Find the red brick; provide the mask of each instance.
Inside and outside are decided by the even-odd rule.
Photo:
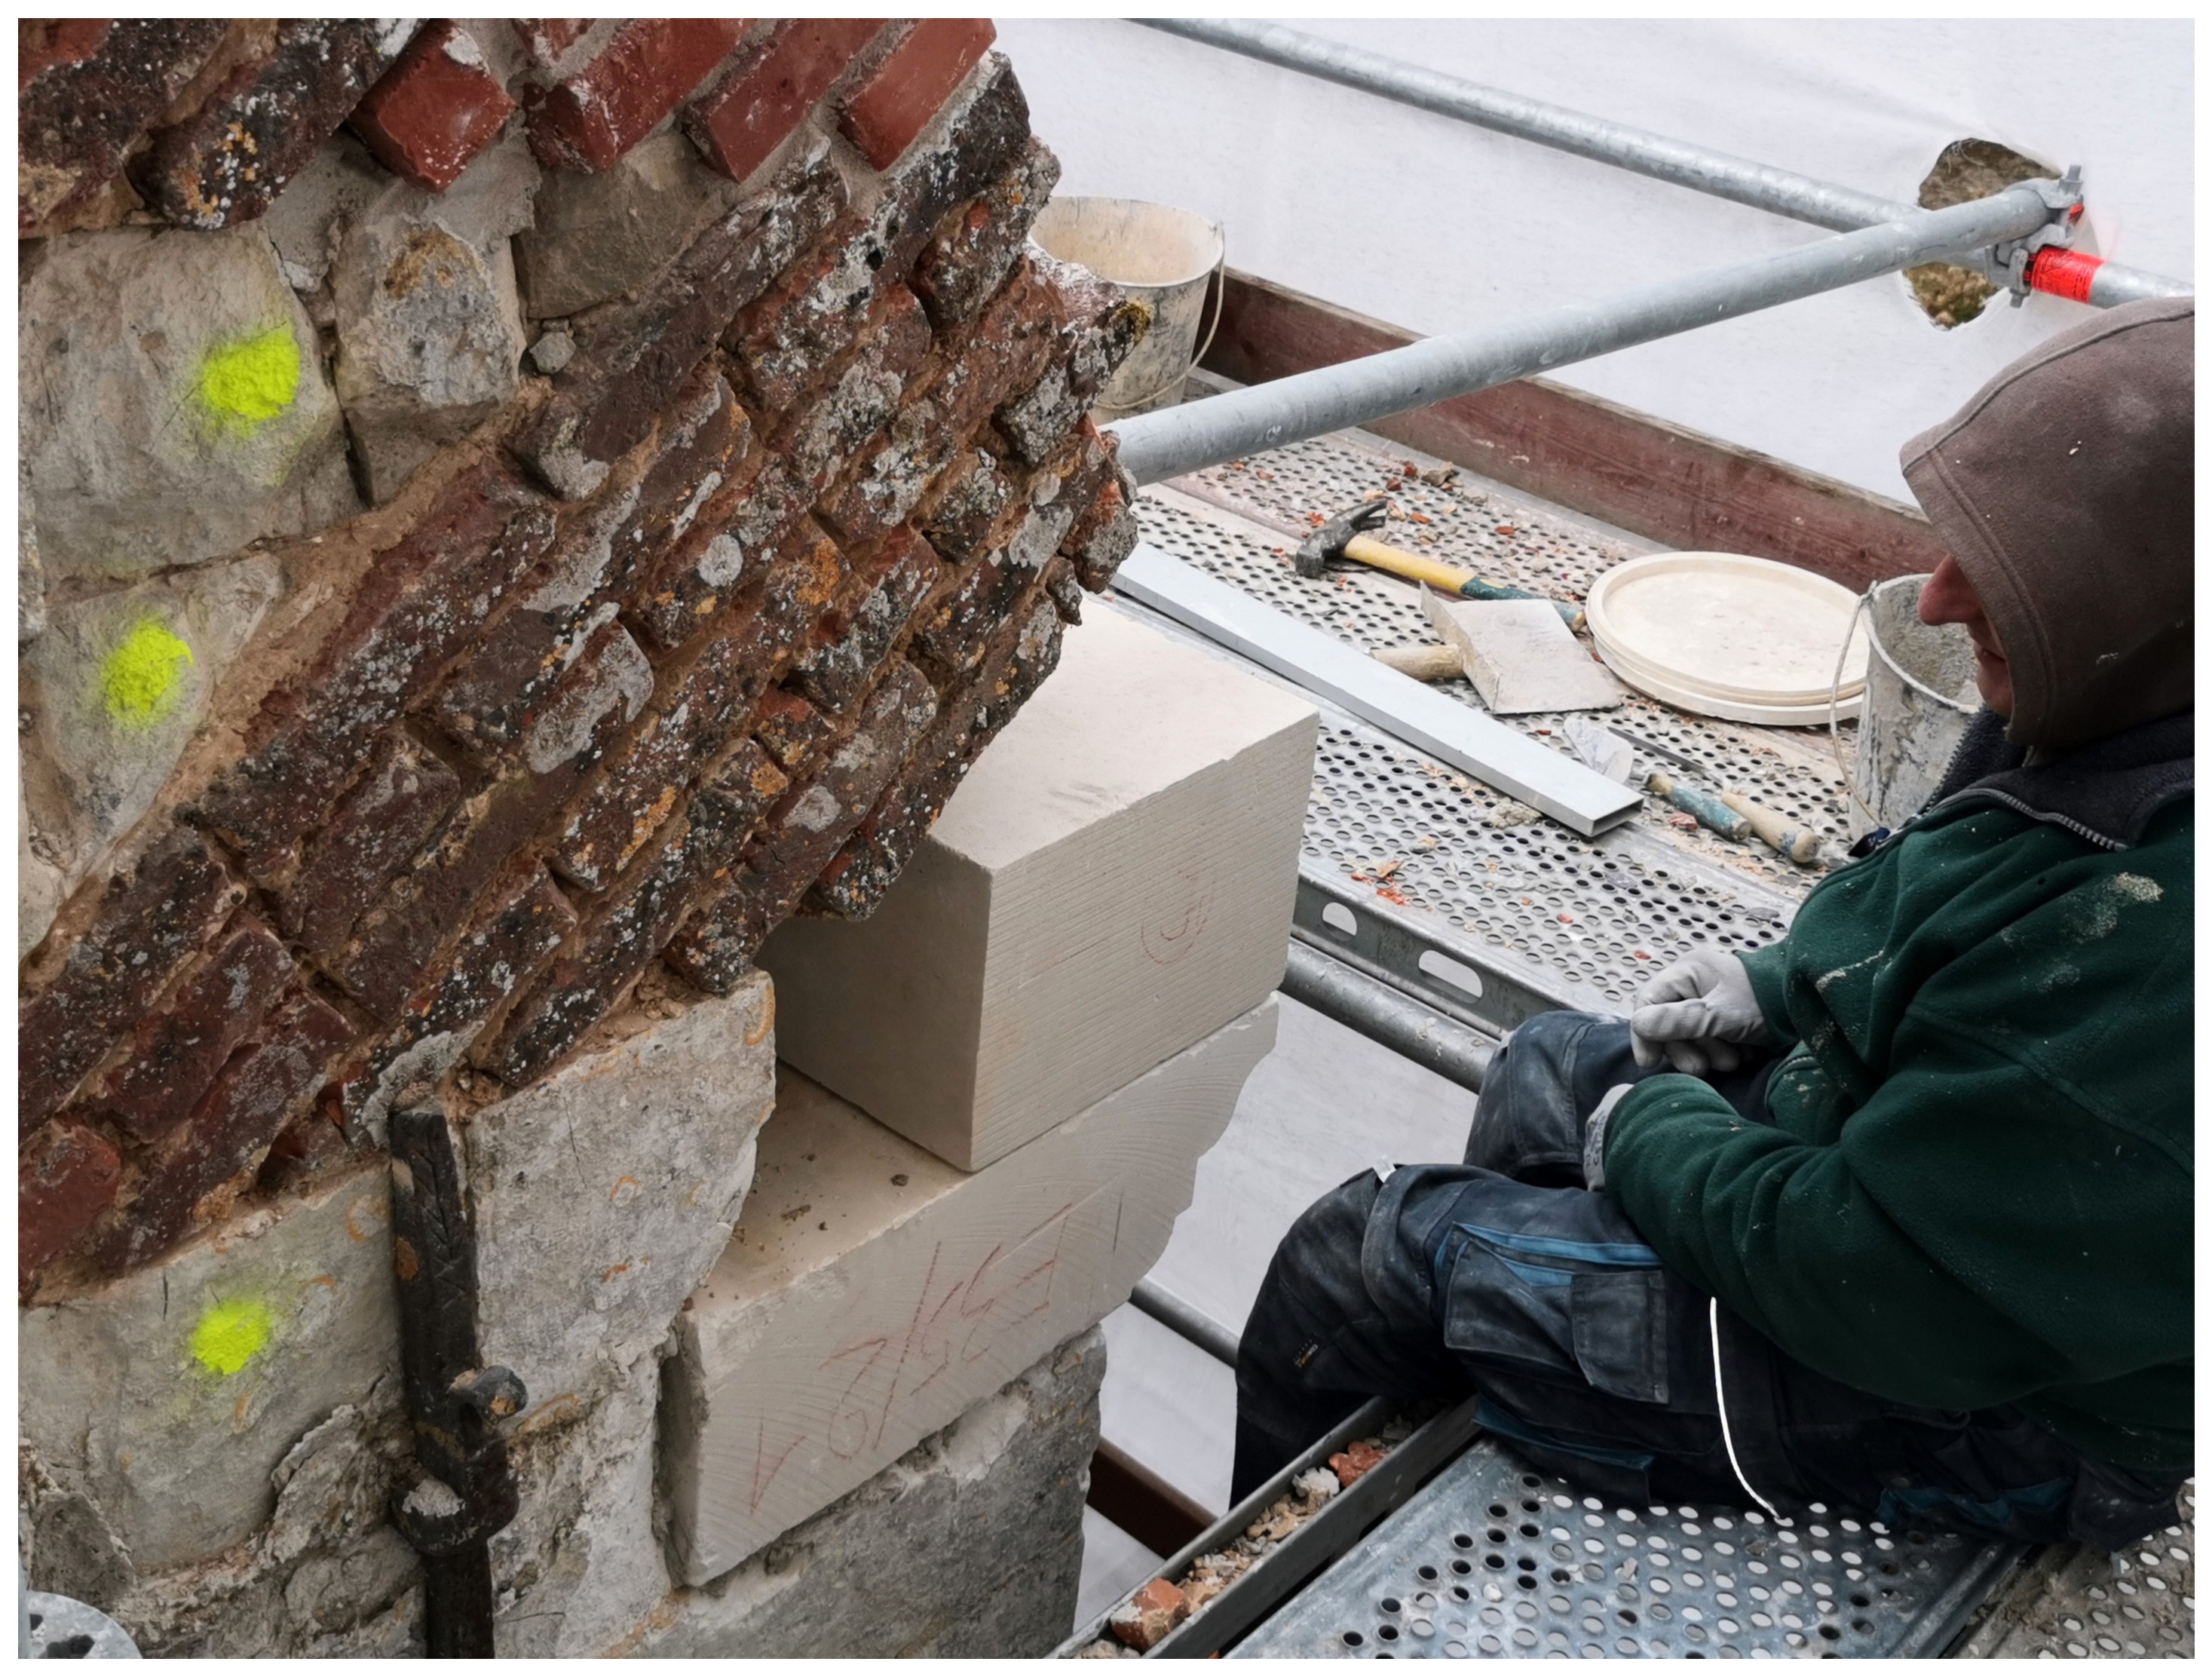
[[[1001,568],[989,559],[978,558],[956,570],[951,586],[924,611],[908,653],[939,678],[954,679],[973,668],[983,656],[990,632],[998,626],[999,618],[992,613],[992,604],[1000,598],[1003,579]]]
[[[822,18],[783,20],[688,111],[685,125],[703,154],[721,171],[740,182],[752,174],[805,118],[883,24],[879,19]]]
[[[866,218],[849,215],[828,229],[808,256],[792,267],[732,327],[723,341],[747,376],[750,395],[762,407],[774,413],[788,413],[802,393],[822,380],[834,364],[860,338],[876,302],[897,276],[890,267],[885,247]]]
[[[395,732],[380,740],[367,772],[341,801],[329,825],[308,844],[293,884],[279,896],[279,926],[313,954],[328,955],[342,946],[357,921],[375,902],[400,869],[426,844],[462,796],[459,780],[443,762],[404,734]]]
[[[226,19],[145,19],[115,21],[107,26],[96,47],[81,57],[70,57],[83,42],[86,21],[46,20],[19,24],[19,230],[27,231],[81,204],[115,177],[130,147],[166,110],[227,33]],[[27,40],[25,32],[42,27],[53,32],[40,41]]]
[[[444,192],[477,155],[496,139],[516,106],[489,71],[480,46],[458,23],[444,19],[427,24],[351,112],[347,124],[386,168],[428,191]]]
[[[1103,591],[1110,583],[1121,562],[1133,551],[1139,536],[1137,520],[1119,481],[1110,481],[1103,488],[1089,510],[1076,522],[1062,547],[1073,560],[1080,586],[1095,592]]]
[[[878,168],[890,168],[924,129],[995,39],[995,30],[988,19],[921,19],[839,99],[840,122],[845,134]]]
[[[133,180],[149,210],[173,224],[212,231],[258,219],[320,145],[334,132],[404,44],[404,32],[377,20],[290,20],[278,24],[270,52],[239,65],[185,121],[156,133],[150,149],[131,168]]]
[[[1014,500],[1015,489],[994,458],[982,448],[967,447],[933,486],[933,498],[921,524],[926,535],[939,553],[949,560],[959,561],[978,556],[991,544],[988,538],[995,523]]]
[[[74,67],[99,51],[110,29],[112,19],[18,19],[19,93],[36,76],[54,67]]]
[[[356,1145],[382,1145],[385,1121],[395,1105],[428,1096],[468,1049],[487,1018],[532,978],[580,924],[574,910],[540,866],[510,872],[457,945],[441,975],[409,1000],[395,1027],[345,1068],[326,1100],[333,1115]]]
[[[19,1016],[19,1135],[27,1136],[46,1122],[131,1026],[150,1008],[190,956],[216,933],[244,896],[244,890],[196,834],[174,831],[143,859],[130,878],[113,881],[94,925],[70,951],[53,981],[24,1005]]]
[[[161,1013],[142,1020],[133,1032],[121,1062],[104,1078],[96,1102],[127,1133],[141,1140],[153,1139],[187,1117],[238,1046],[250,1038],[298,971],[280,943],[258,919],[242,912],[228,934],[182,981]]]
[[[326,1165],[351,1156],[352,1152],[340,1126],[317,1103],[289,1122],[270,1145],[254,1181],[254,1193],[265,1195],[291,1193]]]
[[[319,823],[366,762],[380,732],[435,684],[543,554],[556,526],[550,505],[501,466],[488,464],[458,478],[407,538],[381,555],[340,627],[311,669],[264,704],[264,722],[274,736],[218,779],[201,801],[200,818],[246,851],[249,866],[264,878],[289,865],[290,847]]]
[[[228,1214],[232,1196],[220,1191],[258,1162],[262,1152],[323,1083],[330,1063],[351,1040],[354,1030],[341,1014],[308,992],[300,988],[281,1001],[268,1017],[257,1042],[235,1054],[189,1117],[146,1156],[137,1195],[106,1218],[90,1250],[94,1263],[112,1273],[132,1269],[166,1251],[199,1226]]]
[[[514,32],[533,62],[548,70],[556,69],[563,57],[588,33],[596,20],[530,19],[512,21]]]
[[[383,905],[364,922],[349,949],[327,965],[331,975],[379,1019],[395,1019],[443,948],[470,920],[476,903],[520,849],[542,829],[644,703],[611,677],[610,665],[638,655],[619,623],[604,628],[556,687],[541,723],[544,740],[529,742],[502,772],[467,797],[436,843],[412,871],[397,881]]]
[[[763,696],[750,722],[753,733],[779,765],[794,775],[809,769],[835,736],[835,723],[798,695],[780,687],[771,687]]]
[[[709,75],[738,41],[746,20],[691,18],[633,19],[623,25],[590,64],[533,99],[529,122],[532,149],[544,167],[591,172],[604,170],[619,160]]]
[[[908,274],[931,238],[952,210],[979,195],[1021,162],[1031,142],[1027,103],[1010,64],[1002,57],[992,58],[945,107],[931,142],[912,146],[881,179],[881,194],[873,224],[890,252],[889,268],[896,273]]]
[[[972,319],[998,288],[1023,250],[1030,228],[1060,176],[1058,161],[1042,143],[1032,139],[1021,162],[979,197],[945,216],[917,258],[911,283],[940,330]]]
[[[75,1244],[115,1200],[121,1165],[116,1150],[95,1132],[83,1125],[64,1121],[46,1127],[19,1154],[19,1296],[27,1295],[43,1270]]]
[[[878,685],[853,732],[812,778],[787,793],[769,817],[732,886],[704,906],[665,948],[670,964],[702,987],[725,994],[747,968],[762,941],[794,908],[821,870],[863,819],[938,715],[937,695],[925,677],[911,665],[899,659]]]
[[[565,499],[580,500],[599,490],[614,461],[641,441],[736,314],[759,296],[796,254],[836,220],[844,206],[846,188],[836,169],[823,159],[791,168],[776,184],[710,225],[632,307],[612,313],[594,331],[592,345],[560,371],[551,399],[512,446],[545,483]]]
[[[943,575],[943,567],[929,544],[911,531],[901,531],[884,544],[869,569],[874,583],[836,639],[813,650],[799,663],[791,678],[793,685],[817,707],[835,714],[847,710],[871,683],[890,649]]]

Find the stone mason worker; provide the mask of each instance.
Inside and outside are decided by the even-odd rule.
[[[1479,1395],[1480,1423],[1531,1462],[1624,1504],[1717,1503],[1798,1513],[1814,1502],[1876,1518],[2110,1549],[2176,1522],[2176,1492],[2192,1469],[2192,302],[2136,303],[2079,323],[1997,375],[1955,416],[1905,446],[1903,471],[1948,552],[1921,592],[1923,621],[1963,624],[1974,643],[1981,710],[1929,804],[1884,842],[1818,884],[1783,941],[1740,956],[1700,948],[1646,982],[1629,1020],[1556,1012],[1517,1028],[1489,1066],[1462,1164],[1376,1167],[1325,1196],[1297,1220],[1277,1251],[1242,1342],[1234,1486],[1243,1496],[1367,1396]]]

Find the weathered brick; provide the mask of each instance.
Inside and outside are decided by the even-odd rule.
[[[839,216],[846,199],[842,178],[823,156],[796,161],[767,189],[712,223],[659,278],[639,303],[611,313],[595,330],[591,347],[561,369],[551,399],[512,446],[543,481],[565,499],[580,500],[599,489],[613,461],[641,441],[734,316],[759,295],[798,252]]]
[[[887,265],[896,274],[909,273],[924,246],[951,210],[981,194],[1020,162],[1030,141],[1028,106],[1009,63],[994,53],[945,105],[923,143],[913,145],[882,178],[880,199],[872,224],[890,252]]]
[[[187,119],[160,132],[131,173],[149,210],[173,224],[211,230],[252,221],[264,214],[290,179],[360,101],[364,93],[406,44],[413,21],[293,20],[279,24],[270,52],[239,65]]]
[[[134,1030],[118,1065],[104,1077],[95,1101],[126,1133],[141,1140],[155,1139],[189,1116],[238,1046],[252,1036],[264,1018],[296,975],[297,969],[277,939],[251,913],[240,913],[226,935],[182,981],[161,1012],[142,1020]]]
[[[1015,499],[1016,489],[993,456],[982,448],[969,447],[937,482],[934,501],[922,522],[926,535],[940,554],[955,562],[976,557],[988,550],[994,525]]]
[[[1068,534],[1063,547],[1074,563],[1080,586],[1095,592],[1105,590],[1121,563],[1133,550],[1139,537],[1139,523],[1119,481],[1109,481]]]
[[[225,19],[143,19],[105,21],[45,20],[49,36],[26,47],[21,32],[34,26],[19,23],[19,231],[29,229],[82,204],[117,175],[129,146],[165,111],[225,34]],[[98,23],[101,34],[90,51],[74,56],[86,42],[83,23]]]
[[[278,691],[263,708],[273,736],[217,780],[200,802],[200,819],[240,846],[258,878],[286,866],[290,846],[320,820],[365,762],[380,732],[433,686],[545,550],[556,525],[549,505],[501,466],[488,464],[458,478],[407,538],[381,555],[341,626],[308,672]]]
[[[839,118],[844,133],[878,168],[890,168],[927,125],[995,39],[995,29],[988,19],[933,18],[915,21],[877,58],[839,99]]]
[[[298,873],[278,898],[279,927],[312,953],[326,956],[342,946],[359,918],[371,908],[401,868],[422,848],[461,798],[460,781],[441,760],[404,733],[394,732],[381,738],[368,770],[341,801],[329,825],[307,845]]]
[[[179,829],[147,854],[129,879],[114,881],[92,927],[70,951],[54,981],[23,1006],[19,1019],[19,1135],[28,1135],[46,1122],[131,1026],[151,1007],[188,957],[216,933],[244,896],[244,890],[197,835]]]
[[[924,611],[908,653],[939,678],[954,679],[973,668],[984,655],[991,630],[999,623],[992,606],[1001,596],[1004,572],[988,558],[977,558],[957,568],[951,586]]]
[[[270,1145],[254,1180],[253,1192],[264,1195],[290,1193],[328,1164],[352,1156],[343,1130],[317,1102],[285,1125]]]
[[[86,18],[79,19],[18,19],[18,94],[34,79],[50,69],[77,65],[99,50],[108,33],[112,20]]]
[[[911,531],[903,531],[887,543],[870,569],[877,580],[836,639],[811,651],[793,671],[792,683],[814,704],[831,713],[842,713],[859,697],[874,677],[886,653],[939,580],[944,568],[929,544]]]
[[[808,911],[850,919],[866,918],[898,876],[976,757],[1055,666],[1060,648],[1061,624],[1051,604],[1038,601],[1002,628],[983,666],[945,700],[939,719],[856,832],[822,870],[806,899]]]
[[[1042,463],[1059,447],[1121,363],[1150,327],[1150,310],[1085,270],[1039,253],[1034,261],[1053,299],[1060,324],[1058,352],[1032,386],[998,410],[995,421],[1019,459],[1030,464]]]
[[[665,552],[690,534],[716,494],[734,478],[753,441],[750,420],[719,371],[703,368],[696,393],[688,390],[665,422],[665,447],[642,485],[635,513],[620,533],[617,544],[619,574],[611,586],[620,586],[630,575],[648,570]]]
[[[796,774],[810,768],[835,735],[835,723],[798,695],[781,687],[771,687],[762,696],[750,720],[751,732],[783,769]]]
[[[559,684],[514,761],[465,800],[430,852],[393,886],[384,905],[365,921],[349,949],[326,969],[362,1006],[380,1019],[394,1019],[444,945],[469,921],[476,902],[519,849],[542,829],[650,696],[638,689],[631,665],[643,666],[643,659],[619,624],[610,623],[599,633]]]
[[[429,191],[442,192],[456,180],[471,161],[496,138],[516,106],[489,69],[480,46],[460,25],[448,19],[428,22],[351,112],[347,124],[386,168]]]
[[[939,714],[936,692],[918,668],[900,659],[881,681],[861,713],[859,724],[817,774],[783,795],[748,853],[744,866],[725,891],[704,905],[665,947],[670,964],[702,987],[725,993],[748,966],[761,941],[796,905],[817,874],[866,815]]]
[[[395,1027],[343,1068],[325,1098],[328,1115],[357,1146],[382,1145],[386,1121],[393,1106],[428,1096],[471,1045],[489,1017],[532,978],[580,924],[574,909],[542,867],[510,870],[435,979],[408,1000]]]
[[[854,58],[883,27],[880,19],[814,18],[782,20],[763,39],[750,46],[718,83],[691,105],[685,116],[686,128],[703,155],[732,179],[742,181],[750,177],[792,133],[827,93]]]
[[[28,1294],[42,1271],[76,1243],[115,1200],[121,1163],[114,1147],[87,1126],[65,1121],[46,1127],[19,1154],[19,1296]]]
[[[708,76],[736,44],[745,20],[691,18],[633,19],[622,26],[590,64],[532,98],[529,122],[532,149],[544,167],[592,173],[607,168],[650,131]]]
[[[887,248],[866,217],[849,214],[829,228],[809,254],[749,307],[725,336],[724,343],[745,375],[751,397],[763,408],[779,414],[788,412],[802,392],[817,383],[861,336],[864,325],[884,289],[897,277],[889,267]]]
[[[141,1161],[143,1173],[136,1197],[105,1218],[89,1250],[94,1263],[112,1273],[135,1268],[167,1250],[198,1227],[228,1215],[233,1196],[224,1189],[258,1161],[267,1146],[322,1084],[330,1063],[352,1038],[353,1030],[342,1015],[305,989],[295,989],[269,1013],[256,1042],[234,1054],[185,1123],[176,1127]]]
[[[570,945],[514,1007],[493,1041],[476,1052],[477,1060],[510,1088],[532,1082],[564,1057],[608,1012],[667,939],[694,899],[720,884],[758,813],[758,805],[709,789],[697,794],[683,816],[665,828],[651,855],[629,875]]]
[[[975,199],[946,215],[917,258],[911,283],[940,330],[971,319],[1000,286],[1023,249],[1030,230],[1060,176],[1059,161],[1042,142],[1032,139],[1020,163]]]
[[[514,30],[532,62],[544,70],[558,70],[563,58],[591,29],[595,20],[526,19],[512,21]]]

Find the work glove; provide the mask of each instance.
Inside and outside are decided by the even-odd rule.
[[[1768,1044],[1771,1039],[1745,965],[1738,957],[1716,951],[1695,950],[1656,975],[1638,991],[1631,1019],[1632,1054],[1638,1066],[1649,1072],[1669,1063],[1674,1070],[1698,1076],[1734,1071],[1742,1061],[1740,1047]]]

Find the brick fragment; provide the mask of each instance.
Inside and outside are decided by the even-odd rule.
[[[200,818],[246,852],[250,867],[264,878],[289,862],[289,847],[317,823],[366,761],[379,733],[431,688],[544,551],[556,526],[550,505],[502,466],[489,462],[457,478],[409,536],[381,555],[344,621],[309,671],[264,703],[272,737],[217,780],[200,802]]]
[[[745,865],[722,894],[705,904],[665,948],[667,960],[685,977],[715,993],[726,993],[748,968],[762,941],[795,907],[821,869],[866,816],[938,715],[937,695],[925,676],[910,663],[898,659],[872,694],[852,734],[807,782],[784,793],[748,853]]]
[[[115,1200],[121,1164],[115,1148],[88,1126],[66,1121],[47,1126],[19,1154],[19,1297],[27,1296],[42,1272],[76,1243]]]
[[[120,1063],[104,1078],[96,1101],[127,1133],[141,1140],[153,1139],[188,1117],[239,1045],[251,1038],[298,971],[277,939],[251,913],[240,913],[226,936],[183,981],[161,1012],[142,1020],[132,1033]]]
[[[872,226],[890,252],[887,264],[893,273],[908,274],[936,229],[952,210],[977,196],[1020,162],[1030,141],[1028,106],[1011,66],[1002,55],[994,54],[944,106],[921,142],[913,145],[882,178],[881,194]]]
[[[877,580],[836,639],[813,650],[798,664],[791,680],[806,698],[825,711],[842,714],[859,697],[877,672],[884,659],[922,603],[936,587],[944,569],[931,546],[912,531],[903,531],[886,544],[870,569]]]
[[[532,62],[544,70],[558,70],[564,57],[591,30],[595,20],[526,19],[512,21],[514,30]]]
[[[1108,380],[1150,327],[1150,311],[1086,270],[1039,253],[1033,260],[1053,300],[1060,324],[1058,352],[1033,386],[999,410],[995,419],[1018,458],[1030,464],[1041,464],[1058,448],[1086,410],[1095,402]]]
[[[222,19],[143,19],[137,20],[51,20],[19,22],[19,230],[26,231],[77,207],[115,177],[131,143],[163,113],[222,39],[228,24]],[[99,28],[99,38],[92,42],[87,25]]]
[[[518,456],[563,499],[580,500],[599,490],[615,460],[640,441],[733,317],[761,295],[795,254],[836,220],[846,201],[842,178],[823,156],[795,161],[772,185],[711,224],[656,281],[638,304],[613,313],[595,330],[591,347],[561,369],[552,398],[513,444]]]
[[[96,1266],[112,1273],[135,1268],[171,1248],[195,1229],[227,1215],[234,1195],[223,1190],[258,1161],[267,1146],[323,1083],[328,1066],[352,1039],[352,1028],[340,1013],[305,989],[295,989],[268,1014],[257,1042],[235,1054],[187,1119],[148,1153],[137,1195],[110,1214],[94,1237],[89,1255]]]
[[[326,1165],[351,1155],[343,1131],[319,1104],[312,1105],[287,1124],[270,1145],[254,1181],[254,1192],[265,1195],[289,1193]]]
[[[704,156],[732,179],[742,181],[750,177],[793,132],[828,92],[854,58],[883,27],[880,19],[817,18],[781,20],[769,34],[742,53],[722,79],[689,108],[684,119],[687,130]]]
[[[650,696],[638,688],[633,666],[644,667],[644,660],[618,623],[604,627],[559,684],[514,759],[465,800],[432,849],[393,886],[384,904],[364,922],[349,948],[326,967],[333,977],[379,1019],[393,1020],[443,947],[471,918],[473,906],[519,849],[542,829]]]
[[[1074,562],[1077,576],[1082,586],[1092,592],[1102,592],[1109,585],[1121,562],[1133,551],[1140,536],[1137,518],[1119,481],[1109,481],[1066,538],[1064,549]]]
[[[665,942],[694,899],[720,884],[760,811],[757,798],[728,796],[711,787],[696,796],[682,817],[665,829],[650,856],[623,881],[571,945],[516,1006],[493,1041],[475,1057],[511,1089],[534,1081],[568,1054],[608,1012]]]
[[[393,1106],[428,1096],[465,1055],[490,1015],[530,981],[580,924],[575,911],[541,866],[510,871],[456,945],[440,975],[409,999],[394,1028],[343,1069],[325,1104],[355,1146],[383,1145],[386,1122]]]
[[[112,881],[94,925],[70,951],[58,977],[23,1006],[19,1018],[19,1135],[30,1135],[59,1109],[89,1071],[153,1005],[188,957],[216,933],[244,896],[244,890],[197,834],[178,829],[145,855],[130,878]]]
[[[326,956],[341,947],[360,917],[372,907],[393,878],[424,846],[461,798],[461,782],[444,763],[404,733],[393,732],[381,738],[368,770],[341,801],[329,825],[307,845],[295,878],[278,896],[279,926],[312,953]]]
[[[438,20],[425,25],[351,112],[347,124],[386,167],[425,190],[443,193],[474,158],[496,138],[516,106],[491,72],[477,42],[453,20]]]
[[[1191,1605],[1182,1589],[1164,1579],[1154,1578],[1112,1613],[1108,1626],[1116,1640],[1140,1652],[1152,1649],[1191,1614]]]
[[[149,210],[173,224],[210,230],[241,224],[263,216],[291,179],[359,103],[364,93],[408,42],[412,20],[291,20],[278,24],[270,52],[241,64],[214,89],[193,116],[160,132],[131,173]]]
[[[953,680],[973,668],[984,655],[989,634],[1000,620],[994,609],[1004,589],[1004,572],[988,558],[978,558],[957,569],[952,584],[925,611],[908,653],[940,679]]]
[[[975,199],[947,214],[916,259],[912,284],[938,328],[943,329],[971,319],[1002,283],[1023,248],[1030,229],[1060,176],[1059,161],[1042,142],[1032,139],[1020,162]]]
[[[738,40],[744,19],[644,18],[624,22],[586,66],[532,96],[529,121],[532,148],[544,167],[592,173],[609,168],[704,81]]]
[[[1015,499],[1016,489],[988,451],[969,447],[939,481],[936,497],[923,522],[923,530],[934,548],[945,557],[957,562],[979,556],[996,544],[990,540],[995,524]]]
[[[751,730],[777,763],[788,772],[798,773],[810,768],[835,736],[835,723],[798,695],[781,687],[771,687],[762,696],[751,719]]]
[[[890,167],[915,139],[995,39],[995,29],[988,19],[933,18],[918,21],[880,56],[839,99],[839,120],[844,133],[878,169]]]

